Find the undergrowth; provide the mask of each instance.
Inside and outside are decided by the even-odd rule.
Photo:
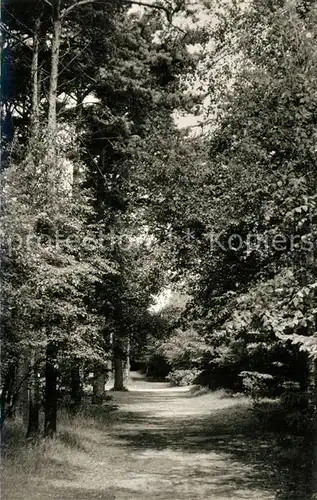
[[[3,427],[1,437],[1,455],[2,459],[1,464],[3,475],[20,477],[25,476],[40,475],[53,466],[62,460],[67,463],[69,457],[76,452],[85,452],[86,448],[84,436],[90,431],[104,429],[113,421],[113,413],[116,407],[108,402],[105,405],[99,405],[83,404],[75,415],[63,409],[59,412],[58,427],[58,432],[54,438],[45,438],[41,435],[31,438],[27,438],[25,434],[25,426],[20,418],[8,420]]]

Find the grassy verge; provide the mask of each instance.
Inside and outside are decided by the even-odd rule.
[[[66,477],[73,464],[89,460],[88,456],[93,448],[92,436],[97,436],[112,424],[115,407],[108,403],[97,406],[92,405],[82,406],[76,415],[72,415],[64,409],[59,412],[58,431],[55,437],[51,439],[40,437],[36,439],[26,439],[25,429],[20,419],[7,421],[3,429],[1,443],[1,459],[2,499],[29,498],[32,490],[32,485],[30,485],[30,492],[22,496],[20,489],[24,487],[27,492],[29,482],[40,481],[50,477]]]

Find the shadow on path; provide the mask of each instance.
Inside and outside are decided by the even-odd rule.
[[[246,491],[253,492],[253,498],[260,499],[260,491],[269,496],[262,498],[275,498],[289,500],[309,500],[311,496],[311,473],[308,456],[309,450],[301,437],[280,435],[265,432],[259,425],[245,399],[241,401],[226,397],[220,393],[208,394],[198,398],[187,393],[145,393],[131,392],[122,405],[123,409],[116,416],[115,435],[118,445],[132,450],[135,456],[150,460],[166,460],[166,469],[171,460],[171,475],[177,461],[188,466],[183,468],[182,473],[192,480],[213,485],[206,498],[218,498],[217,491],[229,498],[235,492],[234,498],[240,498],[241,492],[245,492],[241,498],[248,498]]]
[[[120,409],[109,413],[109,420],[86,422],[77,428],[70,424],[64,428],[50,452],[43,455],[43,471],[29,474],[26,483],[19,485],[15,474],[7,478],[3,500],[148,500],[152,499],[167,500],[310,500],[309,488],[310,474],[306,466],[308,449],[300,438],[270,434],[261,429],[251,409],[248,399],[229,397],[221,391],[197,395],[183,388],[171,388],[167,383],[147,382],[137,375],[132,381],[129,392],[112,393],[115,402]]]

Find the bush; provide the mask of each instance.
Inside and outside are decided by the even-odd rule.
[[[242,392],[243,390],[242,380],[240,376],[239,378],[240,369],[238,370],[236,366],[221,366],[214,363],[208,363],[208,367],[200,371],[195,381],[195,384],[203,386],[207,386],[209,389],[214,390],[223,389],[236,392]]]
[[[308,397],[307,393],[302,393],[304,392],[289,390],[291,391],[286,391],[281,397],[281,404],[285,410],[292,412],[292,411],[307,410],[308,408]]]
[[[185,386],[192,385],[199,374],[199,370],[195,368],[191,368],[193,369],[182,369],[174,370],[168,374],[167,379],[172,385],[177,386]]]
[[[275,381],[272,375],[264,373],[247,371],[242,371],[239,375],[242,379],[243,389],[248,393],[256,400],[260,397],[267,396],[269,395],[270,391],[269,389],[271,384]]]
[[[281,407],[285,413],[285,417],[286,427],[292,432],[296,434],[301,434],[309,429],[312,421],[311,416],[309,412],[308,405],[308,398],[307,394],[302,392],[296,391],[288,391],[283,394],[281,398]]]
[[[167,375],[168,375],[170,368],[170,366],[164,357],[164,356],[155,353],[150,356],[147,361],[146,370],[146,375],[150,377],[152,377],[157,380],[164,380]]]
[[[256,417],[261,425],[270,431],[282,433],[289,433],[295,435],[303,435],[309,431],[312,421],[311,415],[309,413],[307,405],[307,396],[302,393],[287,393],[282,396],[280,400],[270,401],[259,401],[254,403],[253,410]]]

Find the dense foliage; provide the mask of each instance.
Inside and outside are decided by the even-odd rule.
[[[170,249],[177,279],[184,279],[192,299],[168,339],[157,347],[171,367],[171,378],[178,383],[182,383],[182,369],[185,381],[192,381],[195,377],[188,377],[188,369],[195,375],[197,382],[251,392],[252,396],[288,394],[292,390],[294,400],[306,400],[312,409],[316,408],[316,123],[315,109],[316,65],[316,7],[314,2],[282,2],[274,6],[260,0],[216,10],[211,44],[201,48],[200,57],[205,59],[205,77],[209,82],[208,110],[210,130],[207,135],[183,137],[181,144],[175,142],[165,163],[157,157],[153,170],[160,169],[160,176],[155,179],[161,203],[155,200],[150,208],[160,228],[162,240]]]
[[[30,435],[39,431],[39,413],[43,402],[45,417],[44,429],[47,436],[55,433],[58,402],[70,398],[74,410],[80,401],[85,387],[92,385],[94,400],[102,400],[109,362],[113,361],[116,390],[124,389],[124,367],[128,365],[129,349],[143,341],[150,322],[148,308],[164,279],[163,253],[158,246],[156,238],[144,217],[144,190],[139,182],[139,170],[144,175],[143,161],[150,161],[155,153],[146,149],[149,134],[153,138],[163,129],[171,136],[178,134],[171,117],[175,107],[190,106],[191,97],[182,97],[181,75],[193,67],[190,54],[181,43],[182,32],[173,27],[171,14],[182,9],[182,5],[155,5],[134,14],[128,11],[133,2],[83,3],[39,0],[29,9],[19,2],[3,5],[2,25],[4,37],[3,63],[8,69],[3,80],[2,105],[2,229],[3,235],[1,277],[4,300],[2,306],[2,419],[16,412],[23,413]]]

